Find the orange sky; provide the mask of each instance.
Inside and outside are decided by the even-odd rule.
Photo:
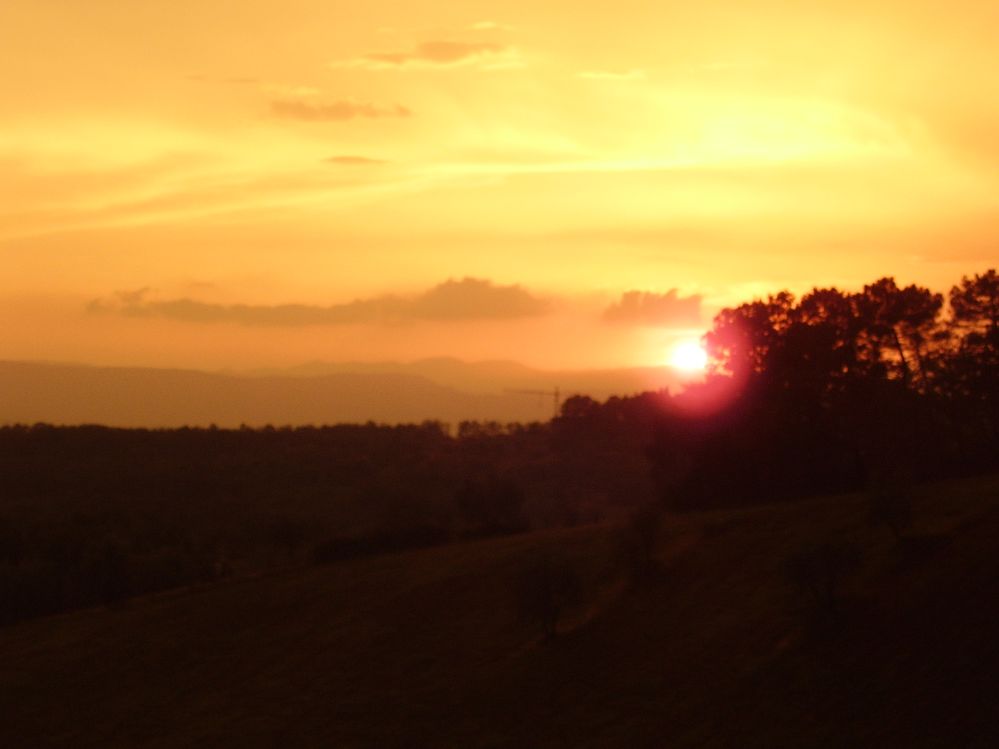
[[[0,358],[216,368],[287,365],[309,360],[408,359],[446,354],[470,359],[511,358],[542,367],[621,366],[665,362],[669,345],[706,327],[717,307],[772,290],[834,284],[853,289],[885,273],[945,290],[962,275],[995,266],[999,257],[999,97],[994,96],[999,8],[996,3],[888,2],[668,2],[535,0],[347,3],[336,0],[88,0],[5,0],[0,9]]]

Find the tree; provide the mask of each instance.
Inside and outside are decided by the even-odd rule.
[[[994,351],[999,347],[999,276],[993,268],[982,274],[977,274],[970,278],[966,276],[962,278],[961,283],[951,288],[949,298],[954,322],[968,332],[979,336],[979,340]]]
[[[840,615],[840,589],[843,579],[851,573],[859,566],[860,558],[859,553],[855,546],[846,542],[834,541],[827,541],[800,549],[785,559],[785,572],[790,582],[800,591],[806,594],[811,601],[814,613],[819,617],[822,624],[834,624]]]
[[[289,563],[294,562],[298,551],[307,540],[309,527],[306,521],[282,515],[274,515],[261,521],[261,526],[259,531],[263,541],[273,547],[281,548],[285,553]]]
[[[769,297],[766,301],[758,300],[735,307],[724,309],[715,317],[713,327],[705,336],[706,346],[710,357],[717,362],[720,370],[740,379],[771,371],[771,365],[783,343],[783,336],[793,320],[794,296],[785,290]]]
[[[559,619],[566,609],[579,603],[582,597],[582,585],[578,572],[564,560],[555,560],[547,552],[538,557],[525,569],[520,578],[518,594],[520,611],[522,616],[540,626],[545,640],[551,640],[556,636]]]
[[[804,361],[811,363],[811,377],[821,383],[823,389],[842,389],[844,381],[854,379],[863,374],[864,368],[859,355],[858,341],[861,325],[856,306],[856,296],[844,293],[834,288],[815,289],[802,298],[798,306],[796,317],[800,326],[804,326],[811,334],[794,348],[802,352]]]
[[[994,269],[970,278],[964,277],[960,283],[951,289],[949,299],[952,311],[952,327],[958,338],[958,349],[954,358],[955,372],[965,389],[985,388],[994,392],[999,364],[999,277]]]
[[[911,490],[908,482],[898,477],[880,481],[868,491],[868,516],[871,526],[886,526],[895,538],[901,544],[903,532],[912,526],[912,503]]]
[[[523,512],[525,497],[523,490],[512,480],[490,476],[482,480],[467,479],[457,493],[456,502],[459,510],[466,521],[478,529],[488,533],[518,532],[526,529],[527,524]]]
[[[901,378],[906,385],[924,385],[929,373],[927,357],[929,347],[934,339],[943,303],[942,295],[914,285],[900,288],[892,277],[886,277],[866,286],[856,298],[856,310],[862,324],[860,341],[863,353],[870,367],[884,372],[885,376]]]
[[[641,583],[653,578],[658,569],[655,553],[662,521],[662,510],[654,505],[648,505],[635,511],[631,516],[628,523],[622,530],[619,541],[619,555],[630,581],[634,583]]]

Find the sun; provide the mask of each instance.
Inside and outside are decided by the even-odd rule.
[[[707,353],[701,344],[696,341],[684,341],[675,345],[670,352],[668,363],[673,368],[683,373],[690,374],[704,373],[709,359]]]

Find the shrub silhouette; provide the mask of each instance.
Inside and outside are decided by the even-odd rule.
[[[819,624],[836,624],[841,612],[840,589],[843,580],[859,567],[860,557],[858,549],[850,543],[838,541],[827,541],[802,548],[787,557],[784,564],[786,577],[796,589],[808,597]]]
[[[525,498],[524,492],[515,482],[501,478],[491,477],[483,481],[466,480],[458,492],[456,498],[456,505],[465,521],[476,530],[487,534],[510,533],[526,530],[527,525],[523,513]]]
[[[367,535],[333,537],[320,541],[312,550],[312,561],[317,564],[327,564],[345,560],[377,555],[394,553],[444,544],[450,539],[446,529],[432,526],[421,526],[407,529],[380,532]]]
[[[299,549],[305,544],[308,538],[309,525],[303,520],[278,515],[261,521],[258,531],[261,540],[269,546],[283,551],[288,562],[293,562],[297,557]]]
[[[648,505],[634,512],[619,536],[618,557],[631,583],[644,583],[653,577],[660,568],[654,556],[662,522],[662,513],[656,505]]]
[[[518,601],[521,615],[525,619],[540,627],[545,640],[551,640],[556,636],[559,619],[566,609],[578,604],[582,597],[582,586],[580,577],[576,570],[564,560],[556,560],[546,553],[533,561],[521,575],[518,590]]]
[[[18,565],[25,556],[26,544],[22,532],[12,523],[0,518],[0,562],[14,566]]]
[[[901,543],[903,532],[912,526],[912,502],[910,490],[906,485],[900,482],[893,482],[877,486],[868,492],[868,520],[873,527],[887,526],[893,535],[897,542]]]
[[[107,540],[100,546],[92,550],[92,554],[84,559],[82,571],[84,585],[90,599],[106,604],[113,604],[130,596],[132,588],[129,572],[127,552],[120,544],[113,540]]]

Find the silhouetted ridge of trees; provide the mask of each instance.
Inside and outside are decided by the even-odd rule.
[[[964,279],[951,290],[945,313],[944,296],[914,285],[899,287],[893,278],[883,278],[854,293],[818,288],[798,299],[786,291],[720,312],[705,340],[717,370],[702,390],[731,388],[732,404],[715,414],[691,416],[667,412],[661,419],[651,453],[665,498],[673,507],[692,508],[801,497],[810,494],[861,489],[895,474],[919,481],[996,469],[999,459],[999,279],[994,270]],[[675,400],[697,402],[698,389]],[[687,457],[677,475],[678,454]]]
[[[675,396],[664,391],[597,402],[583,395],[566,399],[557,418],[542,424],[461,423],[455,433],[440,423],[394,426],[369,424],[303,428],[132,430],[98,427],[13,426],[0,428],[0,623],[90,605],[111,603],[144,593],[306,562],[329,562],[476,537],[603,520],[639,518],[631,536],[637,548],[623,554],[637,579],[650,576],[646,517],[658,522],[658,508],[693,510],[797,499],[817,494],[864,490],[871,499],[871,520],[900,536],[911,519],[905,492],[913,483],[999,469],[999,277],[993,270],[964,279],[944,295],[885,277],[852,294],[831,288],[814,290],[798,299],[787,291],[721,311],[705,341],[717,368],[705,382]]]
[[[641,448],[634,448],[631,464],[622,473],[607,465],[581,475],[576,452],[554,439],[551,425],[461,424],[455,437],[438,422],[388,427],[374,424],[300,428],[151,430],[27,425],[0,428],[0,623],[82,607],[112,603],[137,595],[308,562],[329,563],[374,554],[391,553],[454,541],[602,519],[637,488],[646,499],[654,494]]]

